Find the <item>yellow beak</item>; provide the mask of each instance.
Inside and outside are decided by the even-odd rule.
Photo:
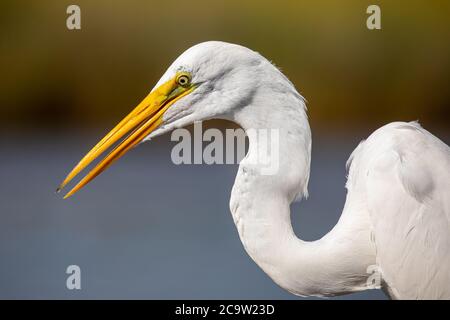
[[[194,88],[193,86],[183,87],[178,84],[175,77],[163,84],[153,91],[129,114],[118,124],[99,142],[91,149],[71,171],[57,189],[57,192],[61,191],[64,187],[84,169],[120,139],[127,134],[127,136],[101,161],[74,187],[63,197],[65,199],[71,196],[91,181],[134,146],[140,142],[153,131],[161,125],[163,115],[170,106],[178,100],[190,93]]]

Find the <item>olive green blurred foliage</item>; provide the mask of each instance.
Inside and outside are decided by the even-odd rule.
[[[53,130],[62,130],[76,126],[102,128],[111,126],[133,107],[145,96],[168,66],[180,53],[192,45],[207,40],[221,40],[241,44],[260,52],[282,69],[307,99],[312,126],[319,129],[375,127],[389,121],[418,119],[428,127],[448,128],[450,109],[450,1],[331,1],[247,1],[241,0],[215,1],[211,0],[169,1],[2,1],[0,5],[0,112],[3,128],[41,128]],[[366,7],[371,4],[380,4],[382,12],[382,31],[369,31],[366,27]],[[66,9],[69,4],[78,4],[82,11],[82,31],[69,31],[66,27]]]

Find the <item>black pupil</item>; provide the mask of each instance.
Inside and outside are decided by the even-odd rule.
[[[180,77],[179,81],[181,85],[182,84],[183,85],[187,83],[187,81],[186,77]]]

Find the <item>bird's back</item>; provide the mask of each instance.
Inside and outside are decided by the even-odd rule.
[[[356,189],[363,199],[372,225],[373,239],[376,249],[376,260],[381,272],[383,283],[391,297],[402,299],[450,299],[450,147],[414,122],[409,123],[395,122],[378,129],[354,151],[349,161],[349,175],[347,186],[350,194]]]

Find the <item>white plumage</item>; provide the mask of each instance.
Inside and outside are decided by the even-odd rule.
[[[415,122],[409,123],[396,122],[385,126],[375,132],[353,152],[348,183],[349,193],[365,190],[366,205],[372,226],[376,251],[376,262],[381,268],[383,277],[390,296],[403,299],[450,299],[450,148]]]
[[[348,162],[347,200],[340,220],[330,232],[317,241],[308,242],[298,239],[292,229],[290,218],[290,205],[294,200],[306,197],[310,170],[311,136],[304,99],[285,76],[267,60],[257,53],[241,46],[220,42],[207,42],[196,45],[185,52],[172,64],[152,91],[151,95],[181,72],[189,74],[195,89],[172,104],[164,113],[160,124],[145,140],[197,121],[215,118],[232,120],[247,131],[255,129],[275,129],[279,131],[279,144],[276,171],[271,174],[262,174],[262,165],[251,161],[266,145],[257,137],[249,136],[249,152],[240,164],[230,201],[230,209],[244,247],[253,260],[280,286],[297,295],[331,296],[369,289],[374,266],[381,277],[381,286],[391,297],[401,299],[450,299],[450,148],[416,123],[394,122],[379,129],[355,149]]]

